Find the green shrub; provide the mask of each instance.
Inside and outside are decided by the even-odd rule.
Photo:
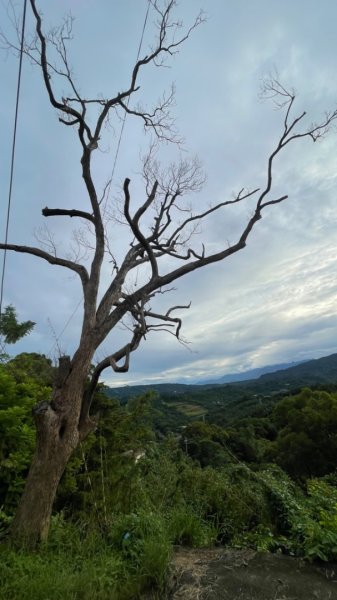
[[[276,537],[274,533],[268,526],[264,525],[259,525],[248,532],[244,532],[236,536],[233,540],[233,545],[240,548],[249,546],[259,551],[268,551],[273,552],[280,548],[281,539]],[[285,537],[281,542],[286,542]]]
[[[256,475],[264,486],[269,506],[270,514],[270,518],[275,532],[280,535],[291,535],[293,530],[294,525],[297,521],[303,509],[303,495],[301,491],[285,472],[274,464],[269,467],[262,470]]]
[[[294,528],[296,543],[297,548],[302,552],[304,556],[310,560],[319,559],[324,561],[337,560],[337,488],[323,479],[311,479],[307,483],[308,498],[306,502],[305,508],[302,512],[301,518]]]
[[[61,516],[53,519],[50,541],[33,554],[24,550],[16,551],[4,545],[0,546],[0,565],[1,579],[0,600],[93,600],[135,600],[145,591],[151,588],[162,590],[164,585],[171,552],[171,547],[166,531],[165,521],[157,515],[126,515],[116,519],[115,525],[109,536],[103,537],[96,531],[87,532],[74,524],[66,522]]]
[[[224,543],[228,543],[240,532],[249,530],[261,523],[269,522],[269,509],[265,491],[263,484],[257,480],[255,474],[243,465],[228,465],[221,469],[213,469],[209,467],[203,469],[195,467],[185,471],[182,477],[181,484],[184,494],[184,502],[193,508],[194,512],[207,522],[212,524],[218,533],[218,540]]]
[[[185,545],[195,547],[204,547],[213,545],[218,535],[218,531],[212,522],[207,522],[195,513],[188,506],[180,506],[170,511],[167,524],[169,536],[173,544]]]
[[[10,524],[12,520],[12,516],[8,515],[1,507],[0,510],[0,541],[5,537],[8,531]]]
[[[164,518],[157,513],[144,511],[139,511],[139,513],[133,513],[129,515],[119,515],[114,522],[110,535],[108,539],[113,549],[119,552],[125,562],[132,576],[131,580],[138,578],[141,584],[142,589],[154,586],[161,589],[164,584],[171,555],[171,546]]]
[[[289,553],[298,555],[312,561],[317,559],[325,561],[337,559],[337,488],[324,479],[312,479],[307,482],[307,495],[280,469],[274,466],[257,474],[265,484],[270,504],[272,524],[270,535],[266,529],[263,535],[263,530],[256,529],[249,535],[244,536],[240,541],[251,543],[257,547],[272,550],[282,547],[286,547]]]
[[[94,598],[98,600],[104,600],[108,598],[118,598],[118,590],[121,582],[125,577],[125,567],[117,554],[103,552],[97,548],[96,556],[87,557],[84,553],[77,555],[62,554],[61,550],[57,553],[45,550],[35,553],[7,551],[5,557],[3,552],[0,557],[1,577],[2,583],[0,591],[0,600],[73,600],[77,599],[90,600]]]

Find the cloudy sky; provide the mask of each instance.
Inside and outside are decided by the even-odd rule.
[[[155,381],[195,381],[270,364],[315,358],[336,352],[337,306],[336,252],[337,190],[337,134],[333,129],[325,139],[314,144],[305,138],[289,147],[275,165],[276,194],[289,194],[288,200],[267,210],[251,236],[245,250],[223,262],[194,273],[176,283],[176,290],[160,299],[162,308],[193,301],[190,309],[184,313],[183,337],[189,343],[182,345],[165,333],[152,333],[133,357],[128,375],[103,374],[109,384],[144,383]],[[201,192],[190,198],[200,210],[227,199],[244,187],[252,189],[265,186],[267,160],[282,132],[283,115],[271,102],[261,101],[259,94],[262,77],[276,72],[285,87],[296,89],[295,115],[307,110],[307,126],[323,117],[324,111],[337,108],[337,4],[329,0],[215,0],[181,0],[175,14],[189,26],[201,8],[207,13],[207,21],[196,30],[165,69],[147,68],[140,79],[139,100],[150,106],[173,81],[177,92],[173,112],[179,132],[185,141],[182,151],[173,146],[159,149],[162,160],[198,155],[208,178]],[[9,239],[11,243],[37,245],[45,224],[40,210],[44,207],[88,208],[82,184],[79,164],[80,148],[74,131],[61,125],[48,102],[39,70],[25,60],[23,70]],[[127,85],[135,61],[147,7],[147,0],[60,0],[53,2],[37,1],[48,28],[60,22],[63,14],[71,12],[75,18],[74,35],[69,51],[78,85],[84,96],[113,96]],[[55,358],[60,350],[70,354],[75,350],[81,323],[81,290],[77,280],[63,270],[29,256],[8,253],[3,303],[16,306],[20,318],[37,321],[33,334],[8,350],[13,354],[23,351],[40,352]],[[3,50],[0,55],[0,138],[1,234],[4,238],[18,60]],[[146,152],[151,138],[144,136],[140,122],[127,118],[109,196],[110,203],[117,207],[123,180],[128,176],[134,186],[135,207],[141,195],[139,176],[141,155]],[[248,201],[205,221],[199,234],[209,252],[235,241],[251,214],[252,206]],[[121,123],[112,119],[95,160],[95,177],[100,190],[111,174]],[[61,219],[48,222],[61,255],[66,254],[75,223]],[[124,226],[113,225],[110,238],[118,256],[129,242]],[[120,327],[99,350],[97,359],[118,347],[128,333]],[[155,34],[153,8],[149,11],[141,54],[146,54]],[[8,38],[15,38],[4,1],[0,9],[0,24]],[[27,35],[34,21],[28,8]],[[108,282],[110,266],[105,267],[103,284]],[[23,2],[15,2],[20,13]]]

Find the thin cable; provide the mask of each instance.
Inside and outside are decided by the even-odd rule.
[[[107,507],[106,500],[105,487],[104,474],[103,453],[103,445],[102,438],[103,440],[102,431],[102,423],[101,425],[99,434],[100,448],[100,468],[101,480],[102,496],[104,515],[104,521],[106,526],[108,524],[107,515]]]
[[[8,201],[5,237],[5,245],[8,241],[9,224],[11,207],[11,201],[13,181],[16,138],[18,115],[21,81],[23,53],[26,14],[27,0],[24,0],[21,39],[20,53],[18,77],[17,85],[16,102],[13,137],[11,161],[10,179]],[[7,248],[4,249],[1,282],[0,301],[0,316],[2,313],[2,307],[4,287],[4,283],[6,264]]]
[[[66,323],[61,331],[58,336],[55,336],[55,341],[51,347],[48,353],[49,356],[56,345],[58,349],[58,341],[59,343],[61,337],[66,329],[73,318],[79,307],[82,304],[83,300],[82,297],[71,314]]]
[[[103,211],[104,213],[108,200],[112,181],[114,176],[115,170],[120,148],[122,138],[124,130],[127,113],[125,111],[116,150],[110,181],[107,192],[106,200],[104,206]],[[136,62],[138,62],[142,46],[150,8],[151,0],[148,0],[148,4],[146,13],[143,25],[141,36],[138,48]],[[60,338],[71,321],[73,317],[77,311],[83,299],[81,299],[59,335],[56,339],[56,341],[49,352],[49,355]],[[126,103],[127,107],[129,106],[130,96],[129,96]]]
[[[111,184],[114,176],[116,165],[119,153],[120,147],[125,125],[127,114],[125,111],[124,114],[123,119],[117,146],[113,166],[111,175],[109,188],[107,193],[107,197],[105,205],[106,206],[109,196]],[[138,62],[143,42],[144,36],[145,31],[148,19],[149,11],[151,3],[151,0],[148,0],[148,4],[143,26],[143,27],[139,44],[137,54],[136,62]],[[126,104],[127,108],[129,106],[130,98],[129,94]]]
[[[98,524],[101,525],[100,512],[98,509],[97,500],[96,502],[96,497],[89,471],[87,462],[83,448],[83,444],[81,443],[80,442],[80,447],[82,455],[82,458],[84,466],[92,496],[93,500],[94,507],[97,514]]]

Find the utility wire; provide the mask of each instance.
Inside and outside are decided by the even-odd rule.
[[[55,345],[60,352],[58,344],[62,335],[72,320],[83,301],[82,297],[66,322],[63,328],[57,336],[55,333],[55,340],[50,349],[47,355],[51,355],[52,352],[55,347]]]
[[[111,184],[114,176],[117,160],[119,154],[121,142],[124,130],[127,114],[128,113],[124,112],[120,133],[117,145],[113,166],[111,175],[109,188],[107,193],[107,197],[105,205],[106,206],[109,196]],[[149,11],[151,3],[151,0],[148,0],[148,4],[143,26],[143,27],[139,44],[137,54],[136,62],[138,62],[143,42],[144,36],[145,31],[148,19]],[[129,107],[130,98],[129,94],[127,101],[126,106]]]
[[[107,192],[107,195],[103,211],[104,212],[108,201],[111,185],[114,176],[122,138],[124,130],[126,119],[127,114],[128,113],[124,112],[121,128],[118,141],[114,160],[111,174],[110,181]],[[148,0],[148,4],[146,13],[143,25],[141,36],[138,48],[136,62],[138,62],[142,46],[150,8],[151,0]],[[57,337],[55,342],[49,352],[50,354],[55,345],[59,342],[60,338],[63,334],[66,329],[77,311],[83,300],[81,299],[71,315],[60,333]],[[129,105],[130,95],[127,100],[127,108]]]
[[[9,225],[11,206],[11,202],[14,170],[15,154],[16,136],[18,119],[19,99],[20,95],[21,79],[22,65],[24,41],[24,37],[26,17],[27,0],[24,1],[22,24],[21,41],[20,50],[19,67],[17,85],[16,101],[13,136],[12,149],[11,162],[10,177],[6,224],[5,235],[5,245],[8,241]],[[4,284],[6,265],[7,250],[5,247],[4,251],[1,280],[0,301],[0,317],[2,313],[2,304],[3,300]]]

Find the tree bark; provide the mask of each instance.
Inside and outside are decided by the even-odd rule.
[[[53,504],[61,477],[74,449],[60,440],[60,443],[45,443],[43,447],[37,448],[28,475],[24,492],[21,498],[13,523],[11,531],[11,538],[14,544],[27,546],[32,548],[36,547],[39,543],[47,540],[49,531]]]
[[[76,366],[70,363],[69,357],[63,357],[60,362],[51,402],[44,401],[37,405],[33,411],[37,434],[37,441],[36,448],[24,490],[11,529],[11,539],[15,545],[23,545],[33,548],[48,538],[53,505],[59,483],[65,468],[71,456],[78,445],[94,428],[95,424],[87,419],[83,425],[83,432],[79,425],[84,388],[91,360],[91,351],[84,360],[78,361]]]

